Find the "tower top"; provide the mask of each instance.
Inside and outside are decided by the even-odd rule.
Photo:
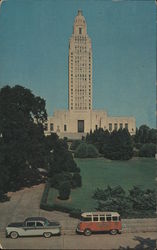
[[[78,15],[82,15],[82,10],[79,9],[78,11]]]
[[[78,13],[75,18],[73,30],[73,34],[78,35],[80,34],[78,33],[79,27],[82,31],[81,34],[84,35],[86,35],[86,22],[84,17],[82,13],[82,10],[78,10]]]

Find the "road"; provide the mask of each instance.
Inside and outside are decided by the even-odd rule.
[[[155,247],[156,241],[156,232],[152,233],[127,233],[113,236],[108,234],[94,235],[89,236],[77,235],[69,235],[55,236],[47,239],[42,237],[26,237],[15,239],[5,238],[4,232],[0,234],[1,242],[3,248],[8,249],[61,249],[73,249],[77,250],[82,249],[102,249],[106,250],[113,249],[117,249],[123,247],[127,248],[128,246],[133,249],[138,245],[140,250],[145,249],[154,250],[156,246]]]
[[[44,184],[40,184],[40,185],[29,188],[23,189],[14,193],[9,193],[11,198],[9,202],[0,203],[0,242],[5,249],[61,249],[77,249],[75,250],[84,249],[108,249],[106,250],[114,249],[118,249],[120,246],[125,247],[129,246],[133,249],[139,245],[139,250],[145,249],[144,246],[147,246],[147,250],[154,250],[157,237],[157,224],[155,219],[147,219],[139,220],[141,219],[124,220],[122,221],[123,225],[123,233],[120,235],[111,236],[110,234],[95,234],[88,237],[81,235],[76,235],[75,231],[78,220],[73,218],[70,218],[68,214],[55,211],[48,212],[40,209],[39,206],[42,193],[44,188]],[[30,216],[42,216],[47,218],[51,220],[58,220],[61,224],[63,229],[61,237],[57,236],[47,239],[40,237],[20,238],[13,240],[9,238],[5,238],[5,228],[8,223],[16,221],[21,221]]]

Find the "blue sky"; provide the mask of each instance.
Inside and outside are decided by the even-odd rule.
[[[105,109],[109,115],[118,116],[135,116],[137,127],[144,123],[151,127],[155,127],[155,95],[156,65],[156,23],[155,19],[156,9],[154,0],[143,1],[107,0],[17,0],[7,0],[1,5],[0,14],[0,88],[7,84],[12,85],[18,84],[31,89],[34,94],[43,97],[46,101],[46,106],[48,115],[52,115],[54,110],[59,109],[67,109],[68,105],[68,49],[69,39],[72,34],[72,30],[74,19],[77,14],[78,9],[82,9],[84,15],[87,23],[87,32],[92,41],[93,55],[93,109]]]

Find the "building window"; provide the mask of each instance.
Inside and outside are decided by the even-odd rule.
[[[128,123],[125,123],[125,129],[128,129]]]
[[[79,27],[79,34],[82,34],[82,28]]]
[[[54,131],[54,124],[52,123],[50,123],[50,131]]]
[[[123,129],[123,125],[124,124],[120,123],[120,129]]]
[[[45,131],[48,131],[48,125],[49,124],[45,123],[44,128]]]
[[[118,126],[117,123],[114,123],[114,130],[117,130]]]
[[[109,131],[112,131],[112,123],[109,123]]]
[[[68,125],[64,124],[64,131],[67,131],[67,126]]]

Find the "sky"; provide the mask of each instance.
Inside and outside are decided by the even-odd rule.
[[[93,109],[105,109],[110,116],[134,116],[136,119],[136,127],[145,124],[151,127],[156,127],[155,120],[155,95],[156,91],[155,87],[156,75],[156,8],[154,0],[67,0],[5,0],[0,7],[0,88],[6,85],[14,86],[16,84],[21,85],[32,90],[36,96],[40,96],[46,100],[46,108],[49,116],[53,115],[54,109],[68,109],[68,52],[69,40],[72,34],[74,20],[79,8],[82,10],[87,23],[87,32],[92,41],[93,61]]]

